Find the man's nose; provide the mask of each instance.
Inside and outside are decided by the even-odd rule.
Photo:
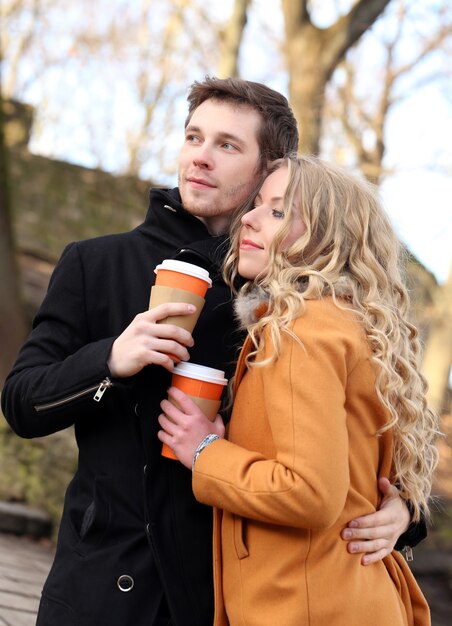
[[[210,169],[213,165],[213,158],[211,146],[205,141],[203,144],[199,146],[195,153],[193,157],[193,161],[195,165],[201,168]]]

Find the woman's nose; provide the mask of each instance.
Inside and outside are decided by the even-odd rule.
[[[259,222],[257,213],[257,209],[252,209],[246,213],[242,216],[241,221],[243,225],[253,229],[254,230],[258,230],[259,226]]]

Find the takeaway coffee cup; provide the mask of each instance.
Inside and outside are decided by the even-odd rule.
[[[182,261],[167,259],[155,268],[156,278],[155,284],[151,289],[149,308],[153,308],[160,304],[170,302],[182,302],[195,305],[197,310],[192,314],[168,317],[159,321],[159,323],[170,323],[192,332],[195,326],[204,305],[206,292],[212,283],[208,271],[203,268],[193,264]]]
[[[184,392],[198,405],[206,416],[213,422],[220,408],[222,392],[228,381],[225,377],[224,371],[211,368],[196,364],[186,362],[182,362],[173,368],[172,385]],[[163,444],[162,449],[162,455],[168,458],[177,459],[177,457],[168,445]]]

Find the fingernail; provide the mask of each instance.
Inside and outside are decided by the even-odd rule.
[[[353,520],[347,525],[351,528],[358,528],[359,526],[358,522],[357,522],[354,520]]]
[[[351,539],[352,537],[352,533],[349,529],[345,529],[343,532],[343,537],[346,539]]]
[[[194,305],[190,304],[189,305],[188,303],[187,308],[190,313],[192,313],[196,311],[196,307]]]
[[[356,544],[350,543],[349,546],[349,551],[352,553],[354,553],[358,551],[358,546]]]

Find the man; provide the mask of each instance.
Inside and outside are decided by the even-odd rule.
[[[169,383],[173,362],[167,355],[232,372],[239,337],[233,326],[229,291],[221,279],[221,242],[235,211],[257,183],[269,161],[297,150],[297,126],[285,97],[262,85],[235,79],[208,79],[191,87],[185,138],[179,161],[179,190],[152,190],[146,222],[131,232],[68,245],[54,272],[47,295],[35,319],[32,332],[6,382],[2,397],[3,412],[14,430],[23,437],[43,436],[74,424],[79,450],[79,469],[68,487],[54,564],[44,587],[37,626],[211,626],[213,615],[211,536],[212,510],[196,502],[191,491],[191,474],[179,463],[161,457],[157,417]],[[214,281],[192,338],[186,330],[156,322],[170,315],[189,313],[188,304],[169,304],[147,311],[154,267],[165,258],[176,256],[205,265]],[[349,531],[364,539],[376,537],[378,542],[353,542],[358,551],[368,551],[374,559],[386,554],[400,531],[387,526],[403,527],[408,514],[390,514],[388,507],[370,517],[373,528]],[[396,502],[395,488],[387,487],[389,504]]]

